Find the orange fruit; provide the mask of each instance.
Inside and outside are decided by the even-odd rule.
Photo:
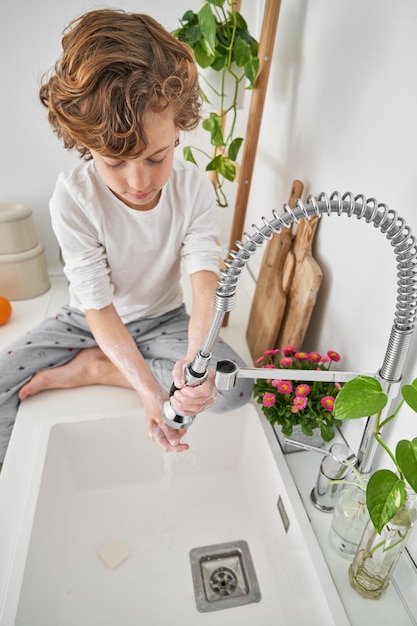
[[[9,320],[11,316],[12,312],[12,307],[10,301],[6,298],[2,296],[0,296],[0,326],[6,324]]]

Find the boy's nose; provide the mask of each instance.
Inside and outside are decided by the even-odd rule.
[[[149,183],[149,177],[146,171],[146,168],[141,164],[132,164],[128,172],[127,181],[130,189],[137,191],[142,191],[146,189]]]

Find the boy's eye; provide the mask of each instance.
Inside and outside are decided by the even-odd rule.
[[[105,163],[106,166],[111,169],[116,169],[120,167],[123,163],[123,161],[119,161],[121,162],[114,164],[110,164],[106,162]]]
[[[148,158],[148,162],[152,165],[158,165],[163,164],[166,159],[166,155],[165,157],[159,160],[149,159]]]

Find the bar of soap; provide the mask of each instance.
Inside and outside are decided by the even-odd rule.
[[[113,570],[120,566],[130,555],[132,553],[130,551],[124,542],[118,539],[113,539],[103,544],[98,550],[98,554],[108,569]]]

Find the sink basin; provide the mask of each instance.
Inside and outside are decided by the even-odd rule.
[[[251,403],[242,410],[219,415],[208,412],[199,415],[187,434],[190,451],[177,455],[163,453],[144,437],[144,418],[142,409],[111,411],[104,415],[52,416],[20,420],[16,426],[0,485],[0,510],[10,512],[0,524],[0,626],[131,626],[196,626],[203,624],[223,626],[283,623],[287,626],[309,623],[323,626],[349,623],[332,587],[324,589],[307,544],[311,537],[297,520],[277,462],[280,452],[271,448],[270,427]],[[203,613],[197,609],[189,552],[196,547],[232,543],[240,539],[248,544],[261,596],[254,602]],[[107,545],[122,547],[121,557],[106,563],[101,550]]]

